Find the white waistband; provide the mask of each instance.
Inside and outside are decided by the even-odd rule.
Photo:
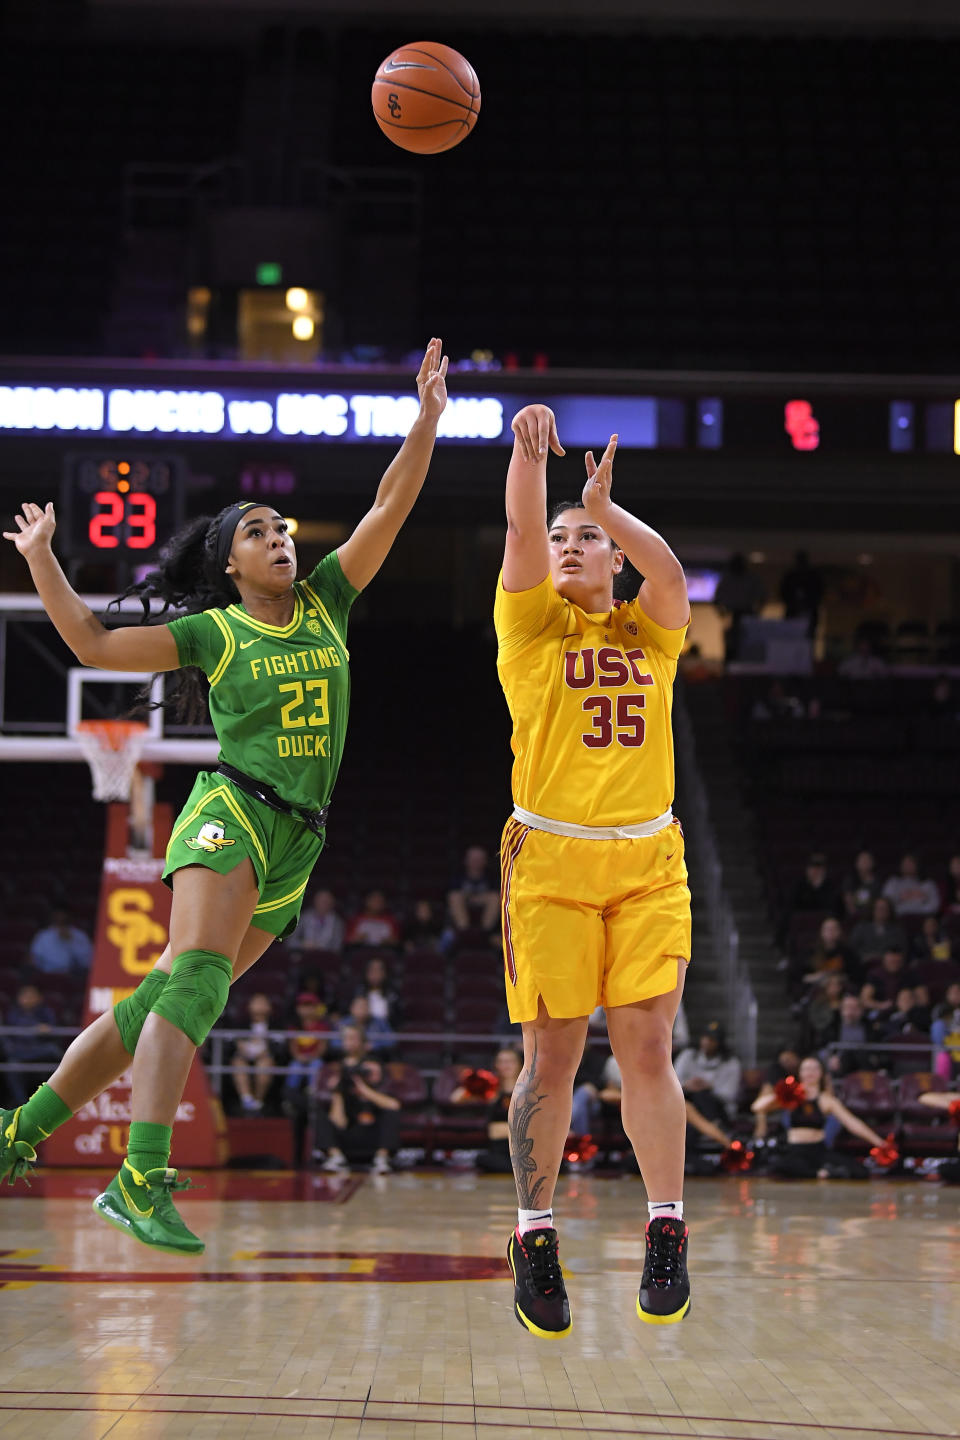
[[[673,822],[673,809],[669,809],[660,816],[647,822],[623,826],[609,827],[579,825],[543,817],[515,805],[513,811],[514,818],[532,828],[567,837],[600,840],[641,838],[652,836]]]

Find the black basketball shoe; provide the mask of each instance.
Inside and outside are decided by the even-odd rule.
[[[508,1244],[507,1257],[515,1282],[515,1313],[520,1323],[530,1332],[543,1338],[559,1338],[568,1334],[573,1327],[559,1259],[557,1231],[552,1228],[528,1230],[523,1237],[515,1228]]]
[[[671,1324],[681,1321],[690,1310],[690,1291],[686,1261],[689,1232],[684,1222],[666,1216],[648,1222],[646,1228],[646,1258],[637,1303],[637,1312],[642,1321],[654,1324]]]

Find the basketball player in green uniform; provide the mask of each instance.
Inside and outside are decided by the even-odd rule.
[[[424,483],[446,395],[447,360],[437,338],[428,347],[417,378],[421,412],[382,479],[373,505],[348,540],[298,583],[294,547],[284,519],[272,506],[247,501],[185,527],[165,548],[158,569],[130,591],[187,612],[167,623],[107,631],[67,583],[50,546],[56,525],[53,507],[24,504],[9,538],[23,555],[50,619],[83,665],[107,669],[178,671],[180,700],[196,701],[202,693],[199,671],[209,680],[209,709],[220,744],[218,769],[200,774],[171,834],[164,874],[173,891],[168,949],[136,990],[76,1037],[53,1076],[21,1108],[0,1111],[0,1179],[22,1177],[36,1159],[36,1145],[133,1064],[132,1115],[127,1157],[93,1207],[104,1219],[154,1248],[185,1254],[201,1253],[205,1245],[184,1225],[171,1196],[187,1186],[169,1165],[173,1121],[194,1055],[225,1007],[230,983],[296,924],[306,884],[324,843],[327,812],[344,745],[349,697],[347,622],[352,602],[379,570]]]

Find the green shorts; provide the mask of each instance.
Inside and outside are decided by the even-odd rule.
[[[201,771],[174,826],[167,850],[163,879],[168,882],[178,869],[197,863],[225,875],[247,858],[252,862],[261,898],[250,923],[281,939],[296,927],[306,886],[325,842],[298,818],[277,812],[246,794],[221,775]]]

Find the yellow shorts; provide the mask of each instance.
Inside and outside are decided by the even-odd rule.
[[[511,817],[504,828],[501,847],[503,937],[507,1001],[512,1022],[534,1020],[541,995],[551,1018],[586,1016],[599,1004],[618,1007],[673,991],[678,980],[678,959],[689,960],[691,939],[690,899],[681,825],[677,820],[652,836],[619,840],[598,840],[560,836],[531,828]]]

